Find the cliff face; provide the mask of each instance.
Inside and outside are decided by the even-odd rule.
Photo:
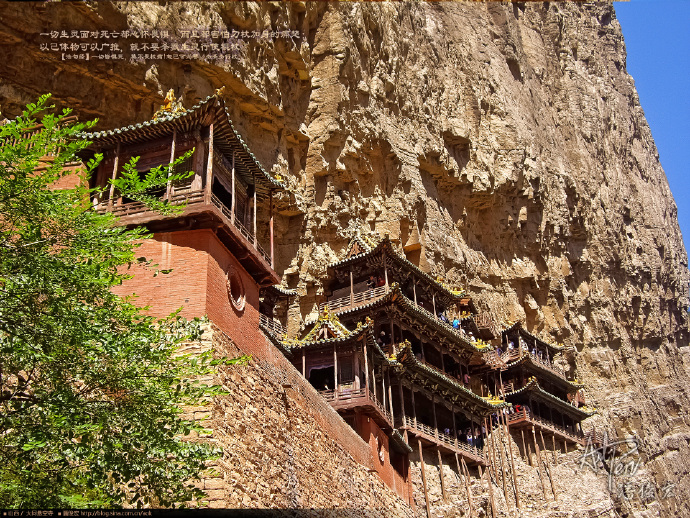
[[[355,227],[386,234],[404,244],[416,228],[422,243],[419,266],[469,289],[480,308],[491,311],[499,322],[522,319],[533,332],[578,348],[570,362],[601,415],[591,420],[621,436],[638,436],[643,463],[633,479],[653,482],[660,498],[620,500],[621,509],[670,516],[690,515],[689,469],[682,459],[690,457],[688,399],[688,264],[677,221],[677,212],[631,77],[626,73],[624,41],[612,6],[557,3],[236,4],[95,2],[84,5],[0,6],[0,106],[7,117],[41,93],[51,90],[58,102],[74,107],[81,119],[100,117],[102,129],[149,119],[168,88],[175,88],[188,106],[224,85],[226,98],[235,101],[233,117],[265,168],[287,176],[293,193],[279,202],[278,271],[305,295],[289,312],[293,331],[315,308],[327,264],[338,257]],[[203,26],[254,30],[291,28],[301,31],[301,39],[252,40],[225,65],[199,62],[153,61],[143,63],[58,61],[58,54],[39,51],[40,33],[55,29],[121,29],[127,27],[171,29]],[[663,499],[660,493],[676,484]]]

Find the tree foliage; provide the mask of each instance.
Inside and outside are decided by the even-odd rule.
[[[174,354],[182,342],[199,338],[199,321],[187,322],[175,314],[159,321],[145,315],[133,302],[110,292],[126,278],[126,267],[140,260],[135,255],[137,243],[147,235],[143,229],[128,230],[117,225],[113,216],[95,211],[90,200],[102,193],[85,182],[69,190],[52,187],[67,174],[66,168],[88,144],[79,135],[94,123],[66,123],[67,110],[59,114],[51,114],[47,95],[0,128],[0,508],[71,507],[109,507],[125,505],[169,506],[201,495],[190,484],[215,454],[208,445],[182,440],[180,436],[202,430],[201,424],[182,419],[182,404],[199,404],[220,390],[193,380],[212,371],[217,362],[209,353],[191,358]],[[116,185],[125,195],[158,204],[157,208],[166,211],[175,210],[162,202],[147,199],[146,191],[174,179],[172,166],[158,168],[143,180],[135,177],[136,163],[130,163],[125,178]],[[87,166],[87,179],[99,157]],[[42,127],[35,129],[39,113]]]

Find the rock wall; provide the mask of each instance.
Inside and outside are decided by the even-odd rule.
[[[675,516],[690,515],[688,392],[687,381],[690,366],[687,257],[677,222],[677,212],[631,77],[626,73],[624,40],[610,4],[548,3],[202,3],[93,2],[76,4],[0,5],[0,106],[8,117],[45,90],[53,92],[58,103],[73,106],[81,118],[99,117],[102,129],[148,119],[171,86],[188,106],[223,85],[234,106],[232,116],[264,166],[287,177],[293,193],[278,201],[278,269],[303,295],[289,311],[293,333],[316,308],[327,263],[337,258],[355,227],[387,234],[404,244],[415,228],[421,236],[420,266],[470,290],[481,309],[490,309],[498,320],[525,320],[529,329],[578,348],[569,365],[587,385],[587,398],[601,410],[592,420],[621,436],[638,436],[645,467],[635,475],[654,482],[657,491],[675,484],[665,498],[626,501],[628,514]],[[263,30],[289,27],[302,32],[295,40],[252,40],[226,65],[186,61],[114,62],[65,62],[39,49],[40,33],[52,29],[121,29],[127,26],[168,28],[205,26]]]

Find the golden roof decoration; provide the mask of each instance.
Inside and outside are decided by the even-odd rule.
[[[155,120],[171,115],[186,113],[187,110],[182,106],[182,97],[176,100],[175,98],[174,89],[171,88],[167,93],[162,106],[154,113],[153,118]]]

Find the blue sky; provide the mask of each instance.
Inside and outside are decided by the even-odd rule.
[[[661,163],[667,176],[674,198],[678,206],[678,215],[686,249],[690,243],[690,74],[690,0],[632,0],[628,2],[614,2],[615,11],[622,28],[627,50],[627,70],[635,81],[641,104],[652,132],[659,154]]]

